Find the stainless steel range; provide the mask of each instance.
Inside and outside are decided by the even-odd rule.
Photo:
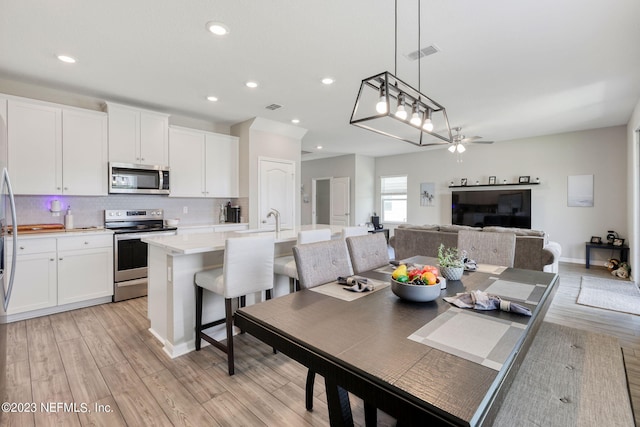
[[[151,209],[149,210],[105,210],[105,228],[114,230],[114,302],[147,295],[148,271],[147,256],[148,258],[147,244],[140,240],[144,237],[150,236],[175,235],[177,228],[164,226],[163,209]]]

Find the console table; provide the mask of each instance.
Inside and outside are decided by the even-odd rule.
[[[380,233],[380,232],[384,233],[387,243],[388,245],[389,241],[389,229],[381,228],[383,229],[376,229],[370,230],[367,232],[372,233]]]
[[[617,246],[610,244],[601,244],[586,242],[585,244],[586,246],[585,265],[588,270],[590,267],[590,253],[591,249],[601,249],[616,250],[620,251],[620,262],[628,262],[629,246],[627,245]]]

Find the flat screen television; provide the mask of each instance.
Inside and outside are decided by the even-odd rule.
[[[509,189],[497,190],[452,191],[452,224],[473,226],[477,227],[494,226],[512,227],[530,229],[531,225],[531,189]]]

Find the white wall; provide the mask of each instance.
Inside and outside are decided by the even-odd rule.
[[[312,203],[311,196],[312,182],[313,178],[350,177],[350,210],[351,214],[350,225],[362,224],[370,221],[370,217],[374,208],[375,159],[370,157],[352,154],[302,162],[302,183],[305,192],[309,197],[309,203],[302,203],[301,210],[301,224],[312,224]]]
[[[542,184],[532,186],[532,228],[546,231],[551,239],[562,245],[562,260],[584,263],[584,243],[592,236],[606,236],[606,230],[615,230],[624,238],[629,237],[629,227],[627,223],[627,134],[624,126],[606,128],[537,137],[488,145],[474,144],[467,145],[467,151],[458,157],[444,149],[430,150],[419,153],[376,158],[376,200],[379,200],[379,176],[407,173],[408,177],[408,224],[447,224],[451,222],[451,191],[448,187],[451,180],[458,184],[461,178],[467,178],[471,187],[477,180],[486,184],[489,176],[496,176],[499,183],[505,178],[509,182],[517,182],[519,176],[529,175],[533,181],[538,176]],[[567,207],[567,176],[594,174],[594,207]],[[420,182],[434,182],[436,186],[436,207],[421,207],[419,199]],[[591,257],[594,263],[606,260],[612,254],[594,252]]]
[[[632,267],[632,276],[637,283],[636,277],[640,277],[634,269],[640,268],[640,250],[638,250],[640,239],[640,99],[632,114],[627,127],[627,180],[629,184],[627,190],[627,198],[630,202],[627,209],[627,226],[629,230],[630,242],[630,263]]]

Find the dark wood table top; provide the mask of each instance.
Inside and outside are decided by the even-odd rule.
[[[551,301],[558,278],[556,274],[509,268],[498,275],[479,272],[466,272],[460,281],[451,281],[436,301],[421,303],[407,302],[396,297],[389,286],[352,301],[346,301],[309,290],[294,293],[237,310],[236,325],[327,378],[335,379],[338,385],[407,424],[429,421],[436,424],[466,426],[487,425],[494,415]],[[500,311],[472,312],[479,316],[486,316],[519,325],[524,332],[510,351],[501,368],[496,370],[460,356],[407,338],[440,315],[455,307],[441,298],[476,289],[484,290],[497,280],[536,286],[538,305],[523,303],[533,311],[531,317]],[[363,275],[370,278],[389,281],[389,272],[371,271]],[[435,260],[422,257],[419,261],[435,264]]]

